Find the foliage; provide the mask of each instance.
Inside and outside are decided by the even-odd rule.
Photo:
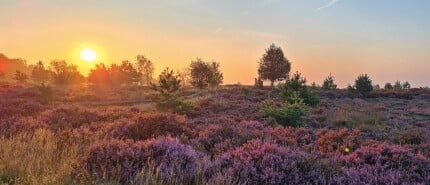
[[[290,70],[291,70],[291,63],[285,57],[283,52],[281,48],[276,46],[277,45],[272,44],[266,51],[263,55],[259,62],[259,66],[258,73],[262,80],[268,80],[271,82],[271,86],[274,86],[274,82],[277,81],[281,81],[288,78]]]
[[[388,83],[385,84],[384,89],[386,90],[390,90],[394,88],[392,84],[388,82]]]
[[[111,74],[111,73],[110,69],[106,67],[103,63],[99,63],[101,64],[96,64],[94,69],[91,69],[90,73],[88,75],[88,81],[91,83],[99,85],[107,85],[112,83]]]
[[[49,81],[51,77],[51,71],[50,71],[47,69],[45,67],[42,61],[39,61],[36,65],[32,66],[31,77],[33,81],[39,83],[43,83]]]
[[[157,109],[164,111],[170,110],[180,114],[186,114],[192,111],[193,107],[190,103],[182,101],[177,97],[177,92],[181,87],[181,81],[178,76],[174,74],[173,70],[169,70],[169,68],[167,68],[159,75],[158,84],[152,84],[152,88],[160,93],[151,97],[156,104]]]
[[[264,81],[260,78],[262,77],[257,77],[259,78],[255,78],[255,82],[254,85],[255,87],[259,87],[260,88],[264,86]]]
[[[327,77],[326,78],[323,83],[322,88],[326,90],[332,90],[337,88],[337,86],[334,82],[334,76],[332,76],[331,74]]]
[[[353,87],[353,90],[357,91],[359,93],[363,96],[368,96],[373,90],[372,80],[370,78],[367,74],[363,74],[358,76]]]
[[[54,93],[51,86],[47,85],[44,85],[46,84],[42,82],[41,84],[36,86],[37,90],[38,88],[39,95],[39,99],[41,103],[46,104],[47,104],[53,101],[54,99]]]
[[[191,62],[190,67],[190,75],[191,79],[190,83],[195,87],[202,89],[208,87],[208,86],[215,87],[222,83],[223,81],[223,74],[224,73],[220,72],[219,65],[219,63],[215,62],[210,63],[206,62],[199,58],[195,59],[197,60]]]
[[[154,66],[151,60],[147,59],[146,57],[142,55],[138,55],[136,58],[137,63],[137,70],[142,76],[141,80],[142,84],[146,84],[149,85],[152,83],[153,79],[154,70]]]
[[[15,80],[20,83],[25,83],[28,79],[28,78],[27,74],[24,73],[18,70],[17,70],[14,77],[12,78]]]
[[[280,92],[281,97],[286,101],[288,101],[291,103],[290,99],[297,95],[301,98],[306,105],[313,106],[317,105],[320,101],[318,97],[310,91],[306,85],[306,80],[304,77],[303,78],[299,72],[297,72],[288,80],[287,80],[285,84],[280,84],[278,88]]]
[[[85,77],[79,72],[77,66],[67,64],[66,61],[62,60],[55,60],[50,63],[50,65],[52,72],[52,79],[55,84],[60,85],[66,85],[77,84],[81,83],[85,81]]]
[[[299,100],[299,101],[292,103],[287,102],[282,105],[281,106],[281,107],[276,106],[272,101],[267,101],[263,102],[263,104],[260,110],[260,115],[264,117],[268,117],[272,119],[275,123],[285,126],[297,127],[301,126],[301,125],[303,121],[303,117],[305,114],[305,104],[303,104],[302,100]]]

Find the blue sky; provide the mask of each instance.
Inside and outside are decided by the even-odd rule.
[[[415,86],[430,86],[427,71],[430,67],[430,12],[430,1],[418,0],[336,0],[234,0],[106,0],[102,1],[66,0],[0,0],[0,52],[12,57],[21,57],[33,62],[40,60],[47,61],[57,58],[63,58],[78,63],[74,50],[81,45],[90,45],[99,49],[104,63],[118,62],[123,59],[131,59],[138,54],[144,54],[153,60],[160,71],[168,65],[182,70],[193,58],[200,57],[207,60],[215,60],[221,63],[227,83],[252,83],[256,74],[257,60],[272,42],[281,46],[293,65],[293,71],[301,71],[311,81],[322,82],[323,78],[332,72],[341,86],[345,86],[361,73],[369,73],[376,83],[382,84],[388,81],[409,80]],[[92,67],[81,64],[83,69]]]

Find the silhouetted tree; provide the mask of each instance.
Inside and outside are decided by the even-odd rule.
[[[139,55],[136,57],[137,63],[137,70],[141,75],[142,78],[141,79],[142,84],[144,84],[149,85],[153,80],[154,67],[152,62],[144,56],[143,55]]]
[[[403,88],[403,87],[400,81],[396,81],[393,87],[395,90],[402,90]]]
[[[385,84],[384,89],[389,90],[393,89],[393,85],[392,84],[388,82],[388,83]]]
[[[47,69],[45,67],[42,61],[39,61],[36,65],[30,66],[32,67],[31,76],[32,80],[37,83],[43,83],[49,81],[51,76],[51,71],[50,71]]]
[[[13,79],[20,83],[25,83],[28,79],[28,78],[27,74],[24,73],[18,70],[16,70],[15,77],[14,75]]]
[[[223,81],[223,74],[220,70],[219,67],[220,67],[219,63],[213,62],[208,66],[210,66],[211,74],[210,72],[209,84],[211,87],[215,87],[222,83]]]
[[[207,88],[210,84],[210,86],[214,87],[218,85],[223,82],[223,74],[219,69],[219,63],[214,62],[210,63],[204,61],[199,58],[195,59],[197,60],[191,62],[190,67],[190,77],[191,77],[190,81],[191,85],[200,89]]]
[[[186,86],[189,85],[190,79],[190,70],[187,68],[180,70],[177,71],[177,74],[180,80],[181,80],[181,84],[182,86]]]
[[[403,89],[410,89],[411,87],[410,83],[407,81],[403,83]]]
[[[124,61],[123,61],[120,67],[122,72],[123,72],[125,78],[124,81],[126,84],[130,85],[134,83],[136,83],[140,81],[141,75],[134,67],[132,63],[126,60]]]
[[[288,78],[290,70],[291,70],[291,65],[287,58],[285,57],[283,52],[281,48],[276,46],[277,45],[272,44],[267,50],[266,48],[266,52],[262,57],[259,62],[259,67],[258,72],[262,80],[268,80],[271,82],[271,86],[274,86],[274,82],[277,81],[281,81]]]
[[[373,90],[372,80],[370,78],[367,74],[363,74],[358,76],[355,82],[355,84],[353,88],[358,92],[364,96],[368,96]]]
[[[85,81],[85,77],[79,72],[77,66],[67,64],[67,62],[63,60],[55,60],[51,62],[52,78],[53,82],[58,85],[69,85],[74,84],[81,83]]]
[[[181,81],[178,76],[173,71],[168,68],[166,68],[159,76],[158,80],[158,84],[152,84],[152,88],[157,91],[164,95],[169,95],[169,96],[177,91],[178,91],[181,86]]]
[[[108,68],[102,63],[98,64],[96,64],[95,68],[91,70],[88,76],[88,81],[91,83],[98,85],[107,85],[111,84],[110,72]]]
[[[337,88],[337,86],[334,82],[334,76],[332,76],[331,74],[327,77],[326,78],[323,83],[322,88],[326,90],[332,90]]]

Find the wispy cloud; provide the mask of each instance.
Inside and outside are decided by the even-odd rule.
[[[316,9],[318,11],[325,10],[323,9],[329,8],[334,5],[341,0],[331,0],[330,2]]]

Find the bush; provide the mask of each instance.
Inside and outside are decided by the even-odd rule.
[[[182,144],[176,139],[168,137],[136,142],[134,143],[130,141],[117,141],[117,140],[98,143],[90,147],[88,155],[86,158],[86,164],[88,172],[98,178],[105,179],[113,179],[118,180],[123,184],[131,183],[132,181],[138,173],[145,169],[153,169],[164,178],[167,179],[170,177],[180,177],[185,185],[195,181],[195,175],[200,166],[203,155],[200,153],[195,151],[189,146]]]
[[[305,106],[302,102],[302,101],[291,103],[285,102],[287,103],[282,104],[281,107],[277,107],[272,101],[265,101],[260,109],[260,115],[264,117],[268,117],[271,118],[274,123],[279,124],[285,126],[297,127],[301,126],[303,119],[302,117],[305,115]]]
[[[337,88],[337,86],[334,82],[334,76],[332,76],[331,74],[327,77],[326,78],[323,83],[322,88],[326,90],[332,90]]]
[[[279,85],[278,89],[279,89],[281,97],[285,100],[288,101],[292,98],[292,96],[298,95],[299,97],[303,99],[303,101],[306,105],[313,106],[317,105],[320,101],[318,97],[314,94],[310,92],[310,91],[306,85],[306,78],[302,77],[300,73],[296,72],[285,84]]]
[[[337,154],[347,154],[359,148],[361,143],[360,132],[359,130],[353,130],[345,129],[333,130],[321,129],[323,130],[319,130],[318,134],[319,138],[316,143],[316,145],[319,151],[324,153]]]
[[[393,89],[393,85],[390,83],[386,83],[384,87],[385,90],[389,90]]]
[[[370,78],[367,74],[363,74],[358,76],[355,82],[355,84],[353,88],[359,93],[365,97],[369,95],[373,90],[372,80]]]

